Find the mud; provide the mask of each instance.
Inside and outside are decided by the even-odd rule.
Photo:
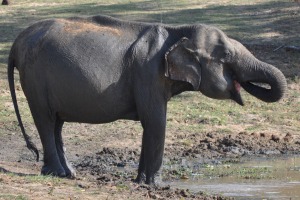
[[[300,142],[299,137],[294,136],[289,133],[281,135],[269,133],[253,133],[241,132],[237,134],[233,134],[225,135],[221,133],[208,133],[202,137],[194,134],[190,135],[189,138],[194,141],[198,141],[194,146],[190,148],[183,151],[179,156],[198,158],[214,158],[233,157],[261,155],[267,155],[294,154],[299,153],[300,147]]]
[[[216,195],[206,195],[202,192],[195,193],[185,189],[172,188],[168,185],[164,186],[159,186],[164,184],[160,182],[157,187],[152,187],[143,184],[141,185],[134,183],[134,179],[136,175],[139,154],[137,149],[131,150],[127,148],[123,149],[119,148],[103,148],[102,150],[91,156],[86,156],[77,163],[76,162],[76,167],[78,171],[80,171],[81,176],[89,177],[90,179],[94,179],[98,185],[103,186],[107,185],[110,186],[118,186],[123,185],[123,187],[128,187],[132,193],[140,193],[143,197],[153,199],[168,199],[172,198],[179,199],[208,199],[206,200],[215,199],[231,199],[227,197],[223,197]]]
[[[183,135],[179,135],[173,138],[172,144],[166,145],[164,162],[181,163],[181,167],[188,167],[190,166],[182,164],[182,160],[188,160],[203,164],[211,162],[222,162],[224,159],[229,160],[243,157],[260,156],[275,156],[297,154],[300,152],[300,137],[289,134],[280,135],[269,133],[255,133],[239,132],[241,133],[227,135],[220,133],[195,134]],[[93,180],[100,186],[106,185],[113,186],[124,185],[129,188],[133,192],[141,193],[144,197],[155,199],[164,199],[173,198],[178,199],[182,198],[191,199],[228,199],[228,197],[216,196],[206,196],[202,193],[194,193],[188,190],[180,189],[167,186],[158,187],[154,189],[145,185],[141,185],[133,184],[137,171],[139,156],[139,149],[135,148],[104,148],[94,154],[82,157],[75,164],[76,168],[82,176],[88,177]],[[177,178],[175,175],[177,170],[173,168],[163,167],[162,172],[163,182],[166,180],[171,181]],[[187,147],[180,142],[183,139],[189,139],[195,142],[192,147]],[[162,181],[161,185],[165,185]]]

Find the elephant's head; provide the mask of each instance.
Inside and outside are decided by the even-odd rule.
[[[194,90],[199,90],[206,96],[217,99],[231,99],[237,102],[238,104],[243,105],[243,101],[240,95],[240,88],[243,87],[247,92],[260,99],[266,102],[275,102],[282,98],[286,91],[287,85],[285,77],[278,69],[271,65],[258,60],[240,43],[227,37],[223,32],[215,28],[206,26],[200,26],[190,38],[184,37],[171,47],[165,55],[166,62],[165,75],[171,79],[177,81],[184,81],[189,83],[193,86]],[[268,84],[268,88],[258,83]]]

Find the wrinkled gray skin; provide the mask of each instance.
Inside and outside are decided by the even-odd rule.
[[[138,174],[136,181],[148,184],[155,184],[155,176],[162,164],[165,136],[167,102],[171,97],[184,91],[199,91],[209,97],[216,99],[231,99],[243,106],[239,90],[241,86],[251,94],[266,102],[274,102],[280,100],[286,90],[286,81],[284,75],[276,68],[258,60],[240,43],[227,37],[223,32],[214,27],[201,24],[178,26],[129,22],[103,16],[96,16],[89,18],[55,19],[38,22],[22,32],[14,42],[9,58],[8,75],[13,101],[20,126],[28,147],[38,155],[38,151],[24,130],[21,120],[15,96],[13,71],[15,66],[19,71],[21,84],[29,104],[34,121],[39,133],[44,152],[44,165],[42,169],[42,174],[50,174],[63,177],[75,177],[75,172],[65,157],[61,132],[64,122],[99,123],[106,123],[121,119],[137,120],[141,122],[143,130],[142,146]],[[269,84],[270,88],[264,88],[251,83],[257,82]]]

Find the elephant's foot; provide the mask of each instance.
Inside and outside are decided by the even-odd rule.
[[[42,168],[41,173],[43,175],[50,175],[60,177],[66,177],[66,174],[65,170],[61,167],[56,167],[48,165],[44,165]]]
[[[161,185],[161,182],[158,177],[157,179],[156,176],[152,176],[148,178],[147,178],[145,182],[145,184],[149,185],[150,187],[157,188]]]
[[[66,166],[63,166],[66,174],[66,177],[72,179],[76,178],[76,172],[75,170],[69,162],[66,162]]]
[[[160,174],[158,173],[148,177],[146,177],[144,173],[140,173],[134,181],[135,182],[139,184],[141,184],[145,183],[145,184],[150,186],[151,187],[157,188],[158,187],[162,184],[162,180]]]
[[[140,184],[145,183],[146,179],[146,177],[144,173],[139,173],[135,180],[133,181],[136,183]]]

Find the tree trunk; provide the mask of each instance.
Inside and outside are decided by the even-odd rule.
[[[10,4],[9,0],[3,0],[2,3],[2,5],[9,5]]]

